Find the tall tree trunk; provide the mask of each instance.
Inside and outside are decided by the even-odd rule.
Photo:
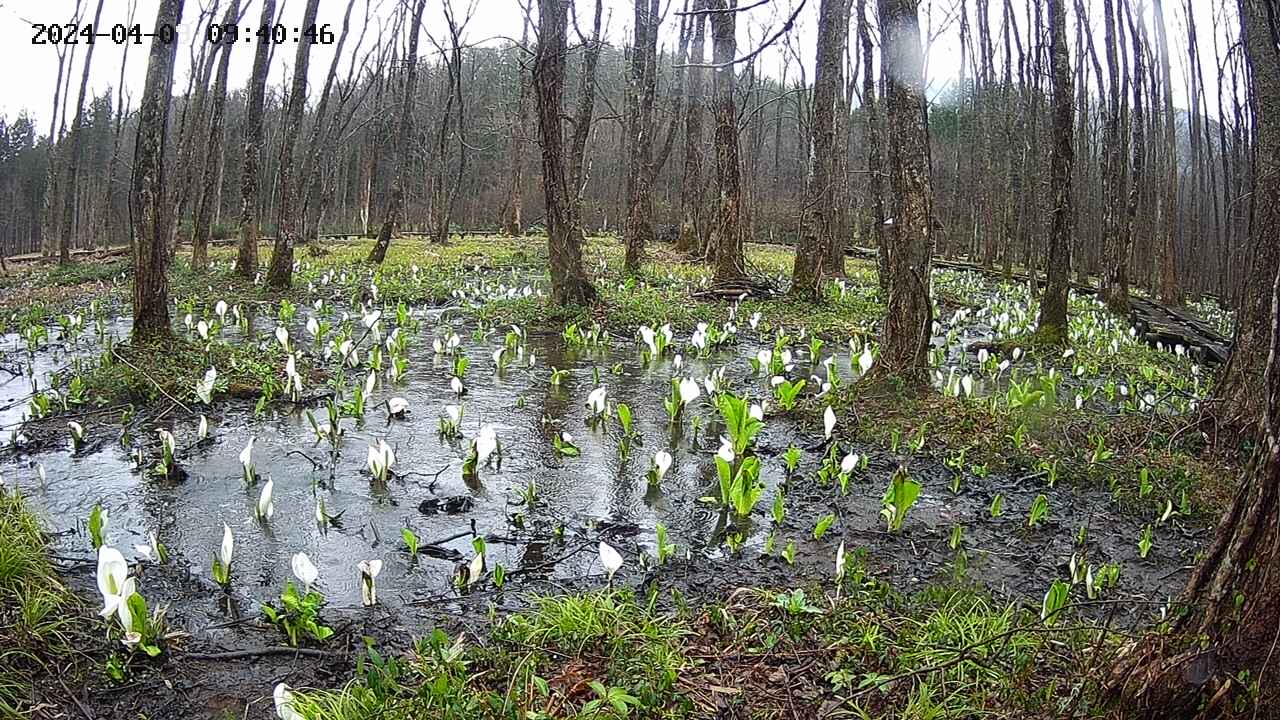
[[[1159,230],[1162,243],[1160,270],[1159,297],[1162,302],[1173,305],[1182,304],[1182,291],[1179,285],[1178,254],[1178,239],[1180,225],[1178,217],[1178,144],[1176,132],[1176,113],[1172,97],[1172,80],[1167,29],[1163,7],[1163,0],[1154,0],[1155,27],[1161,72],[1160,79],[1162,95],[1163,139],[1163,148],[1165,168],[1165,179],[1161,218],[1162,224]]]
[[[522,62],[518,63],[516,71],[517,95],[517,106],[511,129],[511,188],[509,202],[510,207],[506,225],[507,235],[518,236],[524,232],[523,210],[524,158],[525,146],[528,135],[528,106],[529,84],[526,80]],[[528,46],[529,18],[526,16],[522,25],[521,48]]]
[[[1052,122],[1054,142],[1051,153],[1050,194],[1053,203],[1048,248],[1045,291],[1041,304],[1038,331],[1049,341],[1061,343],[1067,340],[1068,331],[1067,308],[1071,261],[1072,225],[1073,216],[1072,179],[1074,156],[1073,137],[1073,92],[1066,37],[1065,0],[1049,0],[1050,50],[1050,68],[1052,79]]]
[[[333,56],[315,113],[315,118],[300,177],[303,183],[302,209],[303,223],[303,235],[299,242],[308,243],[318,234],[319,217],[322,213],[320,208],[312,209],[318,205],[323,206],[328,194],[324,192],[326,180],[333,181],[330,173],[316,173],[317,168],[333,154],[331,134],[337,123],[332,122],[328,113],[339,64],[350,30],[350,19],[355,0],[348,0]],[[367,30],[368,8],[366,4],[365,30]],[[364,29],[357,44],[362,44]],[[340,98],[339,109],[345,103]]]
[[[742,206],[736,100],[735,95],[736,75],[733,63],[736,52],[736,16],[737,0],[711,0],[709,9],[716,11],[711,16],[713,63],[718,66],[713,76],[713,105],[716,124],[714,134],[718,196],[718,208],[711,239],[714,250],[714,280],[718,283],[734,282],[746,277],[743,254]]]
[[[192,269],[200,274],[208,270],[208,247],[211,239],[214,208],[218,201],[217,187],[221,164],[218,159],[224,142],[228,73],[231,50],[237,42],[227,33],[221,48],[215,48],[214,53],[220,53],[214,83],[205,158],[192,238]],[[222,23],[228,25],[238,22],[240,15],[240,0],[232,0]]]
[[[116,172],[120,157],[120,144],[124,121],[124,78],[130,46],[134,43],[126,43],[122,52],[119,76],[116,89],[117,97],[114,126],[112,133],[112,153],[109,161],[102,201],[103,210],[99,219],[100,236],[103,247],[109,246],[113,238],[113,203]],[[135,16],[136,0],[130,0],[129,10],[125,24],[131,27]]]
[[[66,188],[64,193],[63,212],[60,232],[58,239],[59,264],[66,264],[70,262],[70,246],[73,232],[76,201],[76,189],[79,177],[82,152],[82,134],[81,130],[84,120],[84,108],[90,69],[96,43],[89,43],[86,50],[76,108],[75,117],[70,131],[68,156],[66,166]],[[92,27],[98,27],[103,4],[103,0],[97,1]]]
[[[134,277],[132,298],[134,317],[132,335],[134,340],[169,337],[170,332],[167,266],[167,244],[172,220],[165,179],[164,157],[166,134],[177,42],[165,43],[162,38],[161,27],[179,27],[185,0],[161,0],[151,44],[145,84],[140,103],[130,196]]]
[[[384,219],[368,258],[369,262],[380,264],[384,261],[395,226],[403,221],[404,207],[404,158],[409,148],[412,134],[414,100],[416,96],[416,82],[418,58],[417,52],[422,18],[426,0],[417,0],[408,30],[409,36],[408,55],[405,59],[405,77],[398,123],[393,148],[393,171],[392,184],[387,203]]]
[[[244,278],[254,278],[258,271],[259,209],[258,202],[260,149],[263,135],[263,107],[269,60],[269,43],[263,42],[257,44],[248,92],[245,124],[244,153],[241,180],[241,210],[239,224],[239,245],[235,271]],[[275,0],[264,0],[260,23],[263,27],[273,25],[275,17]]]
[[[307,90],[307,74],[312,43],[304,39],[297,46],[294,64],[294,74],[285,111],[278,186],[280,201],[275,242],[267,276],[268,286],[278,289],[286,289],[291,286],[294,253],[293,249],[299,238],[303,217],[298,195],[298,182],[294,177],[294,156],[306,106]],[[315,24],[319,0],[308,0],[304,10],[303,28],[310,28]]]
[[[1268,296],[1269,316],[1251,331],[1265,338],[1268,358],[1263,379],[1254,388],[1260,397],[1252,407],[1258,412],[1257,445],[1251,465],[1219,523],[1214,539],[1191,575],[1180,599],[1188,610],[1174,619],[1173,632],[1150,636],[1131,646],[1113,671],[1110,685],[1135,717],[1208,717],[1231,714],[1234,700],[1245,692],[1246,682],[1255,681],[1261,696],[1247,699],[1255,709],[1273,709],[1280,698],[1280,687],[1268,667],[1280,630],[1280,542],[1280,268],[1272,264],[1270,280],[1252,288],[1250,293]],[[1254,204],[1253,243],[1280,246],[1280,226],[1275,221],[1280,202],[1280,61],[1273,0],[1240,0],[1245,52],[1252,70],[1259,165],[1254,181]],[[1256,322],[1262,318],[1251,316],[1240,321]]]
[[[628,135],[629,160],[628,185],[630,192],[624,230],[625,246],[624,271],[629,274],[637,273],[644,258],[646,246],[655,241],[652,221],[653,149],[654,124],[653,115],[656,86],[657,40],[659,26],[659,0],[634,0],[634,40],[630,66]]]
[[[881,298],[888,298],[890,289],[889,255],[890,251],[884,226],[886,221],[883,185],[883,138],[876,95],[876,74],[873,70],[873,47],[866,5],[867,0],[858,0],[858,31],[863,61],[863,110],[865,122],[865,135],[868,151],[868,191],[871,210],[871,226],[868,234],[874,237],[877,254],[877,275]]]
[[[820,4],[814,85],[812,123],[809,141],[809,172],[804,193],[801,233],[794,260],[791,293],[814,302],[821,297],[822,274],[830,265],[826,256],[832,249],[832,236],[838,234],[835,188],[835,115],[842,79],[841,65],[848,33],[848,0],[822,0]],[[843,247],[839,256],[843,260]]]
[[[885,82],[886,138],[889,149],[889,169],[892,224],[885,228],[886,242],[891,246],[887,263],[890,289],[880,343],[882,369],[918,387],[928,383],[928,352],[932,322],[931,287],[931,261],[934,248],[933,202],[927,130],[927,108],[924,95],[923,60],[916,0],[879,0],[882,55]]]
[[[1116,0],[1103,0],[1104,12],[1104,40],[1107,69],[1108,97],[1104,122],[1104,158],[1103,177],[1105,265],[1101,277],[1101,296],[1110,310],[1118,315],[1127,315],[1129,308],[1127,270],[1129,250],[1129,226],[1122,218],[1124,164],[1123,147],[1121,136],[1121,107],[1120,62],[1117,50],[1117,34],[1119,19],[1115,10]]]
[[[596,298],[596,289],[586,278],[582,264],[582,237],[580,229],[575,226],[572,207],[578,189],[570,186],[570,179],[566,172],[562,120],[568,6],[571,0],[538,0],[539,8],[538,42],[533,73],[540,135],[542,143],[542,161],[550,271],[553,302],[560,305],[585,304]],[[590,115],[577,118],[577,126],[590,123]],[[597,37],[600,19],[600,5],[598,0],[596,17]]]
[[[684,161],[680,192],[682,211],[682,219],[678,249],[686,252],[704,255],[706,250],[706,234],[705,209],[702,172],[704,155],[703,131],[704,93],[706,70],[696,66],[703,63],[707,20],[707,0],[695,0],[693,7],[693,38],[690,50],[690,66],[687,78],[686,107],[684,123]]]
[[[1256,136],[1254,147],[1254,190],[1251,194],[1252,226],[1254,230],[1245,256],[1247,264],[1243,290],[1237,309],[1235,340],[1229,361],[1215,389],[1218,417],[1226,425],[1248,425],[1259,412],[1266,397],[1259,384],[1266,366],[1270,337],[1268,321],[1271,312],[1270,281],[1280,266],[1280,235],[1276,231],[1280,226],[1280,66],[1272,30],[1276,25],[1267,23],[1268,16],[1259,9],[1260,1],[1243,0],[1246,9],[1243,41],[1246,45],[1253,78],[1253,120]],[[1280,22],[1280,12],[1273,5],[1270,23]]]

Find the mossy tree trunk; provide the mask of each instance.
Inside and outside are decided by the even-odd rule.
[[[577,187],[571,187],[570,177],[577,177],[578,171],[569,174],[566,168],[562,122],[568,8],[570,0],[539,0],[539,15],[538,42],[533,71],[539,130],[542,143],[543,186],[545,198],[550,272],[553,302],[562,305],[583,304],[595,300],[595,288],[586,277],[582,265],[582,233],[575,220]],[[600,5],[597,1],[596,25],[597,37],[600,20]],[[594,66],[583,70],[594,74]],[[574,147],[578,147],[578,138],[575,132]]]
[[[161,28],[165,26],[179,27],[185,0],[162,0],[158,10],[150,50],[145,84],[138,112],[138,123],[130,195],[131,216],[133,220],[131,249],[134,272],[132,297],[134,316],[132,335],[135,340],[168,337],[171,333],[169,311],[167,264],[167,244],[173,218],[167,192],[164,158],[174,64],[177,44],[163,42]]]
[[[885,128],[889,162],[891,223],[884,228],[885,244],[890,247],[885,262],[889,292],[880,343],[882,370],[900,377],[912,385],[923,386],[928,382],[928,353],[932,320],[930,272],[935,241],[932,224],[932,195],[920,31],[916,0],[879,0],[885,92]]]
[[[259,182],[258,177],[263,129],[264,98],[269,61],[269,43],[262,42],[257,44],[251,77],[249,82],[244,135],[244,156],[241,179],[241,205],[238,254],[235,268],[239,275],[246,278],[254,278],[258,271],[259,212],[258,203]],[[263,0],[260,27],[272,26],[275,18],[275,0]]]
[[[834,259],[829,257],[839,244],[839,258],[843,259],[843,240],[834,242],[839,230],[836,186],[837,180],[835,154],[845,149],[836,147],[836,111],[842,79],[842,63],[848,35],[848,0],[822,0],[819,11],[819,17],[811,131],[809,139],[810,169],[805,187],[801,234],[793,265],[791,293],[806,300],[820,299],[824,272],[829,271]]]
[[[1050,60],[1053,143],[1051,151],[1050,192],[1052,202],[1045,291],[1041,303],[1038,328],[1045,339],[1061,343],[1067,340],[1068,326],[1067,307],[1070,283],[1073,208],[1072,179],[1074,157],[1072,81],[1066,37],[1065,0],[1049,0]]]

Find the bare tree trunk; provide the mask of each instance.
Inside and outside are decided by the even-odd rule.
[[[244,146],[244,158],[241,180],[241,208],[236,272],[243,277],[254,278],[258,271],[259,210],[258,205],[258,175],[263,129],[263,108],[268,66],[269,43],[262,42],[256,46],[252,73],[248,89]],[[266,27],[274,22],[276,0],[264,0],[260,24]]]
[[[1280,627],[1280,532],[1280,266],[1271,265],[1271,279],[1251,288],[1251,293],[1268,296],[1269,316],[1250,332],[1266,339],[1265,376],[1252,387],[1260,397],[1251,407],[1258,412],[1257,443],[1251,466],[1219,523],[1214,539],[1191,575],[1179,601],[1189,609],[1174,618],[1172,632],[1149,636],[1131,646],[1112,672],[1110,687],[1134,717],[1208,717],[1232,715],[1238,698],[1265,714],[1280,700],[1280,685],[1267,675]],[[1240,0],[1245,49],[1253,77],[1259,170],[1254,179],[1254,212],[1264,214],[1252,224],[1254,245],[1280,246],[1280,226],[1275,222],[1280,204],[1280,62],[1274,1]],[[1241,317],[1241,322],[1257,322],[1259,316]],[[1252,683],[1260,695],[1247,696]]]
[[[1266,366],[1270,340],[1269,315],[1272,311],[1269,284],[1280,266],[1280,175],[1280,62],[1273,37],[1275,25],[1269,25],[1259,0],[1242,0],[1246,7],[1244,37],[1253,79],[1252,108],[1255,131],[1253,187],[1251,206],[1253,234],[1245,255],[1248,259],[1243,289],[1237,309],[1235,340],[1229,361],[1213,394],[1220,405],[1217,416],[1226,425],[1245,426],[1263,409],[1262,404],[1266,397],[1259,384]],[[1274,14],[1269,17],[1273,23],[1280,20],[1280,15]]]
[[[586,304],[596,299],[596,291],[585,275],[582,263],[582,237],[580,229],[574,225],[573,209],[577,189],[570,186],[570,178],[566,173],[562,120],[565,66],[568,0],[539,0],[538,44],[533,73],[540,136],[542,143],[543,186],[545,195],[549,258],[553,302],[560,305]],[[598,39],[601,4],[597,1],[596,34]],[[590,124],[590,115],[577,118],[577,125]]]
[[[528,107],[529,85],[526,81],[522,63],[516,69],[517,95],[517,103],[515,117],[512,122],[511,137],[511,175],[510,208],[506,226],[507,235],[516,236],[524,232],[523,208],[524,160],[526,138],[528,137]],[[528,47],[529,19],[527,14],[523,22],[520,48]]]
[[[884,176],[882,142],[883,138],[879,114],[879,104],[876,98],[876,75],[873,71],[873,47],[866,5],[867,0],[858,0],[858,31],[863,59],[863,110],[865,118],[865,134],[868,150],[868,190],[871,209],[871,226],[869,234],[874,237],[878,255],[877,260],[878,280],[881,298],[888,298],[890,274],[889,263],[890,245],[886,242],[885,221],[885,205],[883,187]]]
[[[60,196],[61,176],[60,177],[61,153],[58,146],[61,139],[58,125],[58,121],[61,116],[65,125],[65,112],[60,116],[60,107],[65,106],[65,98],[62,98],[64,71],[69,85],[71,72],[71,67],[66,66],[68,58],[67,46],[59,44],[55,46],[58,61],[51,115],[48,145],[46,180],[41,221],[41,254],[46,257],[50,257],[60,244],[60,231],[56,224],[62,215],[55,212],[55,206]],[[73,22],[79,22],[81,0],[76,0],[72,15]],[[75,45],[71,50],[73,62]]]
[[[713,76],[713,104],[716,123],[714,139],[718,193],[718,210],[711,238],[715,283],[725,283],[740,280],[746,277],[743,254],[743,234],[741,226],[742,197],[740,177],[737,113],[735,94],[736,77],[733,63],[736,52],[736,16],[737,0],[710,0],[709,9],[715,10],[710,19],[714,64],[719,66]]]
[[[120,143],[124,121],[124,77],[130,46],[134,43],[126,43],[122,52],[119,76],[116,89],[117,97],[113,134],[112,151],[106,175],[106,186],[104,190],[102,202],[103,211],[99,219],[100,236],[103,247],[111,244],[113,233],[112,213],[116,170],[119,160]],[[132,27],[136,9],[136,0],[131,0],[125,25]]]
[[[644,259],[645,247],[655,241],[652,219],[653,149],[654,124],[653,115],[656,86],[657,36],[660,22],[658,0],[633,0],[635,25],[630,71],[629,96],[628,141],[629,155],[628,184],[630,192],[624,230],[625,246],[624,273],[637,274]]]
[[[80,169],[82,141],[81,128],[84,122],[84,108],[90,69],[96,43],[89,43],[83,63],[81,81],[77,101],[75,116],[70,130],[69,145],[66,167],[66,188],[64,192],[61,229],[58,239],[59,264],[66,264],[70,262],[70,250],[76,202],[76,190]],[[103,4],[103,0],[97,1],[93,22],[94,29],[98,27]]]
[[[1179,285],[1177,237],[1179,233],[1178,207],[1178,173],[1176,123],[1176,113],[1172,98],[1172,80],[1167,29],[1163,7],[1163,0],[1154,0],[1155,28],[1161,69],[1160,80],[1162,92],[1164,129],[1163,146],[1165,169],[1165,181],[1160,233],[1162,240],[1159,292],[1160,301],[1175,305],[1182,303],[1182,291]]]
[[[405,59],[405,78],[398,124],[393,149],[393,178],[384,218],[368,260],[373,263],[382,264],[391,240],[394,227],[403,221],[404,205],[404,157],[409,147],[412,131],[418,57],[417,52],[422,18],[426,0],[417,0],[413,10],[412,20],[408,29],[409,37],[408,55]]]
[[[886,132],[888,141],[892,212],[892,224],[886,228],[886,243],[891,246],[887,263],[890,289],[880,344],[883,371],[899,376],[915,387],[928,383],[928,352],[932,320],[930,264],[935,243],[932,222],[933,191],[931,182],[921,43],[916,0],[878,0],[885,83]]]
[[[830,264],[826,255],[832,248],[832,236],[838,233],[835,187],[835,114],[842,79],[841,64],[848,33],[848,0],[822,0],[819,11],[816,66],[813,90],[813,116],[809,144],[809,173],[804,194],[801,234],[794,259],[791,292],[795,295],[813,301],[820,299],[823,272]]]
[[[1126,315],[1129,311],[1127,271],[1129,248],[1129,225],[1122,220],[1124,160],[1121,136],[1121,108],[1120,63],[1117,51],[1117,31],[1119,19],[1115,10],[1116,0],[1104,0],[1104,37],[1108,79],[1108,97],[1104,131],[1104,161],[1103,176],[1105,264],[1101,279],[1101,295],[1108,307],[1116,314]]]
[[[460,25],[453,13],[452,4],[447,0],[443,4],[451,42],[450,48],[438,47],[446,59],[447,100],[443,111],[438,137],[437,176],[435,186],[434,244],[441,245],[447,244],[454,204],[465,173],[467,153],[467,145],[465,139],[464,111],[462,88],[462,64],[461,31],[469,16]],[[451,184],[446,184],[445,173],[448,157],[447,138],[451,125],[458,137],[458,159],[455,176]]]
[[[279,191],[280,201],[275,242],[267,276],[268,286],[278,289],[286,289],[291,286],[294,251],[303,223],[303,212],[299,202],[298,183],[294,177],[294,155],[306,105],[307,89],[307,74],[312,43],[304,39],[297,46],[294,65],[294,73],[284,118],[283,139],[280,155]],[[315,23],[319,0],[308,0],[304,10],[303,27],[312,27]]]
[[[682,221],[678,249],[688,253],[705,254],[706,246],[706,229],[702,171],[704,154],[703,130],[705,69],[698,67],[690,67],[687,77],[684,149],[684,160],[681,188]],[[693,7],[693,37],[689,63],[694,66],[703,64],[707,19],[703,11],[707,9],[707,0],[695,0]]]
[[[213,49],[215,53],[220,53],[215,76],[205,159],[192,237],[192,269],[203,274],[208,268],[208,246],[212,236],[212,218],[218,199],[217,185],[220,172],[219,156],[224,142],[228,71],[231,51],[236,42],[228,33],[222,47]],[[232,0],[223,21],[224,25],[236,23],[240,16],[240,0]]]
[[[1041,304],[1038,329],[1045,339],[1059,344],[1068,340],[1067,305],[1070,283],[1072,228],[1072,175],[1074,158],[1073,137],[1073,92],[1066,37],[1065,0],[1049,0],[1050,50],[1050,65],[1052,80],[1052,118],[1054,142],[1051,155],[1050,192],[1053,202],[1046,273],[1045,291]]]
[[[161,27],[179,27],[184,0],[161,0],[150,50],[146,80],[139,110],[139,122],[135,148],[130,198],[132,225],[132,258],[134,267],[133,300],[134,319],[132,331],[133,340],[164,338],[170,335],[167,265],[167,244],[172,220],[165,181],[164,154],[170,97],[177,44],[163,42]]]

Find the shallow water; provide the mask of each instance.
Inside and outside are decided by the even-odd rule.
[[[136,470],[115,429],[94,431],[115,416],[84,419],[94,439],[77,455],[57,446],[12,456],[0,470],[31,499],[57,537],[55,551],[63,557],[92,559],[84,522],[96,502],[109,511],[107,542],[135,559],[150,530],[156,532],[189,584],[210,588],[201,613],[218,613],[207,574],[225,522],[234,532],[233,593],[241,605],[271,601],[289,577],[291,555],[305,551],[320,570],[318,586],[334,608],[360,605],[359,560],[380,558],[379,601],[393,607],[450,598],[457,561],[472,557],[472,530],[487,537],[487,565],[502,565],[510,577],[555,581],[602,575],[594,543],[603,537],[623,551],[628,564],[621,575],[636,577],[637,551],[652,552],[658,522],[667,527],[672,543],[714,568],[737,562],[722,545],[728,517],[698,499],[717,492],[712,454],[719,445],[715,411],[704,395],[674,428],[661,405],[674,375],[700,379],[722,364],[733,388],[767,397],[768,377],[752,375],[749,360],[764,342],[744,328],[737,348],[687,360],[676,372],[671,357],[645,364],[634,342],[616,340],[606,347],[568,350],[558,335],[532,335],[524,349],[538,358],[533,368],[513,364],[496,373],[491,352],[503,343],[499,332],[477,342],[470,325],[455,314],[421,310],[407,375],[395,386],[380,379],[363,423],[343,419],[346,435],[332,459],[328,444],[317,442],[301,408],[283,402],[257,420],[248,401],[227,401],[210,419],[210,441],[195,443],[198,418],[161,402],[133,433],[154,462],[158,427],[173,431],[186,480],[174,483]],[[1156,599],[1171,591],[1203,534],[1196,528],[1167,533],[1147,560],[1138,560],[1135,542],[1142,522],[1118,513],[1105,490],[1075,490],[1005,477],[967,478],[959,495],[950,491],[950,473],[932,458],[910,459],[912,473],[925,486],[900,535],[882,532],[879,496],[902,458],[874,448],[848,448],[872,456],[869,471],[857,473],[847,496],[807,479],[792,480],[777,547],[797,541],[797,568],[766,559],[755,579],[789,585],[799,577],[829,577],[836,544],[868,548],[867,567],[897,583],[914,586],[943,575],[956,554],[946,545],[953,525],[963,525],[970,573],[989,588],[1011,596],[1038,598],[1054,577],[1062,577],[1078,526],[1090,525],[1090,563],[1124,562],[1122,590],[1126,596]],[[799,427],[791,418],[769,417],[758,444],[767,488],[752,518],[733,525],[744,536],[746,562],[760,561],[774,492],[786,480],[782,453],[792,442],[806,451],[802,471],[815,470],[822,454],[821,427]],[[454,327],[469,358],[462,440],[445,440],[437,431],[443,407],[458,400],[449,389],[450,359],[430,351],[441,324]],[[638,437],[626,459],[618,452],[618,422],[588,424],[585,402],[597,371],[612,400],[630,405]],[[460,471],[471,440],[483,424],[492,424],[502,445],[502,459],[467,481]],[[245,488],[238,456],[251,437],[257,473],[274,483],[274,516],[264,524],[253,517],[260,486]],[[367,448],[380,438],[394,447],[396,478],[381,488],[365,470]],[[38,378],[95,347],[84,339],[72,350],[55,346],[36,353],[33,366]],[[1028,530],[1023,523],[1029,502],[1043,491],[1053,507],[1046,527]],[[424,545],[437,541],[450,557],[409,557],[400,534],[408,526]],[[659,488],[646,482],[650,459],[659,448],[670,451],[675,460]],[[474,503],[465,512],[426,514],[418,508],[425,500],[461,497]],[[571,433],[582,456],[559,458],[550,439],[561,430]],[[143,577],[141,593],[163,600],[192,596]],[[839,519],[826,539],[813,540],[812,525],[829,511]],[[254,336],[237,341],[272,343],[273,320],[256,320]],[[412,408],[405,419],[389,418],[385,400],[403,396]],[[315,520],[317,498],[340,520],[324,530]],[[795,377],[822,371],[797,347]],[[1006,516],[991,519],[988,509],[994,492],[1006,494]],[[8,398],[0,422],[14,423],[26,409]],[[846,381],[855,374],[846,348],[835,364]],[[550,384],[550,366],[573,371],[558,388]],[[532,482],[538,500],[527,508],[519,497]],[[3,396],[31,390],[10,379]],[[124,336],[128,322],[112,322],[108,333]],[[22,346],[11,336],[0,341],[9,351]],[[351,371],[348,386],[364,375]],[[708,576],[689,583],[715,584]]]

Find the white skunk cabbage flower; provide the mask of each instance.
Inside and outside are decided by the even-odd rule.
[[[220,562],[224,568],[230,568],[232,560],[234,548],[234,539],[231,530],[228,525],[224,522],[224,531],[221,543],[218,557]]]
[[[211,404],[212,394],[217,377],[217,373],[216,368],[211,367],[206,372],[202,380],[197,383],[195,390],[198,398],[205,404]]]
[[[387,400],[387,404],[389,413],[394,416],[402,416],[409,408],[409,402],[404,397],[393,397]]]
[[[670,453],[664,450],[660,450],[653,456],[653,463],[656,479],[660,481],[664,476],[672,464],[673,459]]]
[[[105,604],[98,614],[105,618],[115,613],[126,633],[132,631],[133,619],[128,607],[128,598],[136,592],[136,580],[129,576],[128,564],[121,553],[114,548],[104,546],[99,549],[97,572],[97,583]]]
[[[373,476],[380,481],[385,482],[395,459],[393,450],[383,439],[379,439],[377,445],[369,445],[367,459],[367,466]]]
[[[293,708],[294,695],[287,685],[283,682],[276,685],[273,694],[274,701],[277,715],[280,720],[305,720],[304,716]]]
[[[605,542],[601,540],[598,550],[600,561],[607,573],[610,584],[615,574],[622,567],[624,560],[617,550]]]
[[[277,326],[275,333],[275,337],[285,351],[288,352],[289,346],[289,334],[287,329],[282,326]]]
[[[364,560],[358,563],[358,567],[361,577],[361,583],[362,605],[371,606],[377,604],[375,579],[382,569],[382,560],[378,559],[372,560]]]
[[[484,425],[474,442],[478,465],[484,465],[498,448],[498,442],[496,437],[496,433],[492,425]]]
[[[874,358],[869,344],[866,344],[858,358],[858,362],[861,373],[865,375],[872,367],[874,363]]]
[[[852,472],[856,467],[860,457],[856,454],[848,454],[841,460],[841,473],[846,475]]]
[[[588,396],[586,405],[591,412],[593,416],[603,415],[607,407],[607,390],[603,385],[593,390]]]
[[[826,439],[830,439],[837,421],[835,414],[830,405],[828,405],[825,410],[823,415],[824,429],[824,435]]]
[[[274,515],[274,506],[272,497],[273,493],[273,480],[268,479],[261,489],[259,498],[255,508],[256,517],[260,520],[268,520]]]
[[[294,575],[304,586],[305,590],[309,592],[311,585],[315,582],[318,577],[318,570],[307,555],[303,552],[292,555],[291,566]]]
[[[722,438],[722,443],[716,454],[718,457],[728,463],[732,464],[735,458],[735,453],[732,445],[726,438]]]
[[[759,403],[753,403],[749,409],[749,417],[762,422],[764,418],[765,409],[763,405]]]
[[[450,389],[455,395],[462,396],[464,388],[460,378],[453,376],[450,381]]]
[[[691,378],[686,377],[679,382],[679,393],[681,404],[685,405],[697,399],[702,394],[696,381]]]

